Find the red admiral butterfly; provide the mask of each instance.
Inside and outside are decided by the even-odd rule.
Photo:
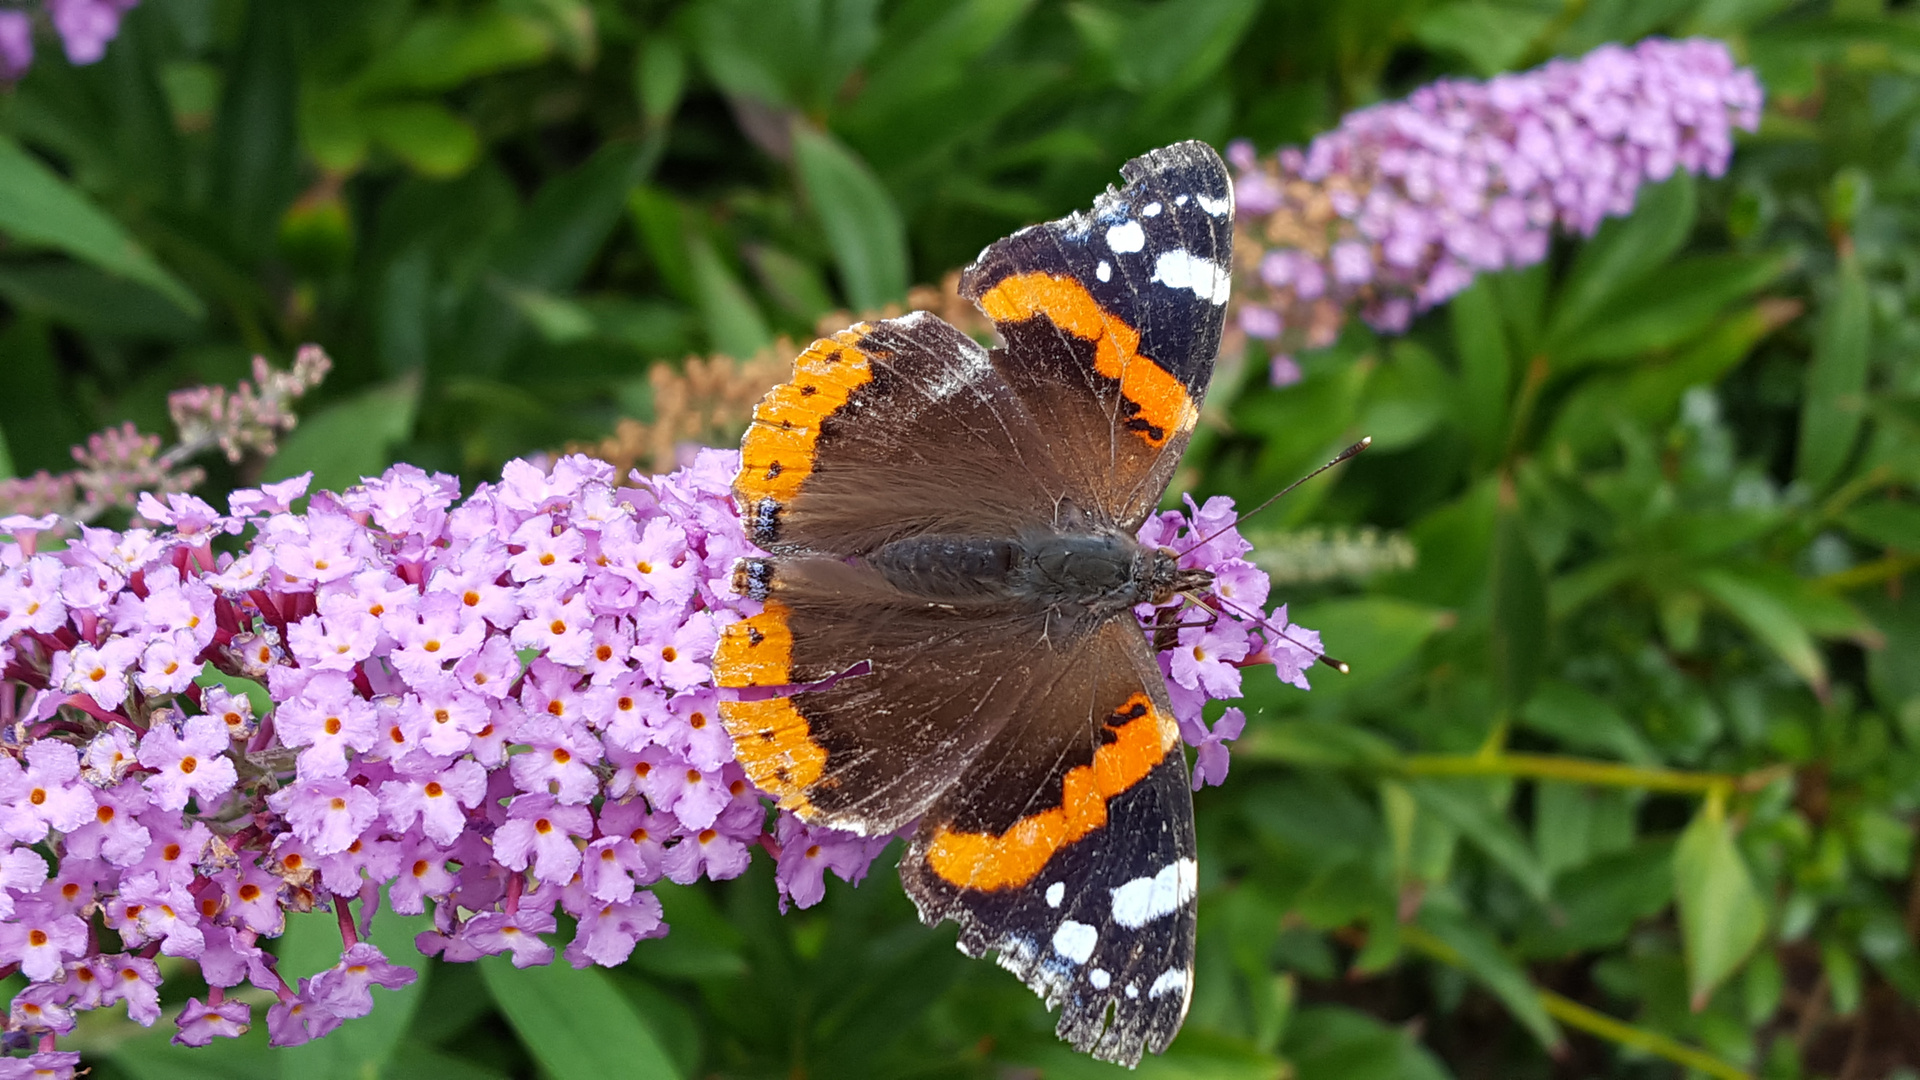
[[[774,557],[741,561],[733,585],[765,608],[724,631],[713,665],[720,686],[774,688],[721,706],[739,761],[754,782],[803,819],[875,836],[921,822],[899,871],[925,922],[958,921],[963,952],[989,951],[1062,1012],[1057,1031],[1077,1048],[1125,1065],[1166,1047],[1184,1020],[1193,987],[1196,863],[1188,769],[1162,675],[1132,608],[1208,587],[1210,573],[1179,568],[1173,552],[1141,546],[1134,535],[1159,502],[1193,429],[1219,346],[1230,280],[1233,199],[1227,170],[1212,148],[1190,141],[1136,157],[1087,213],[1025,229],[988,247],[962,277],[961,291],[994,321],[1005,345],[989,350],[927,312],[856,326],[812,345],[757,407],[734,488],[750,539]]]

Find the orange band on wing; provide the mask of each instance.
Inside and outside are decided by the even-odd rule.
[[[789,609],[778,601],[768,600],[760,614],[745,618],[724,627],[714,653],[712,665],[715,685],[721,687],[782,686],[791,683],[792,637],[788,622]]]
[[[742,463],[733,488],[742,507],[770,498],[782,503],[791,499],[814,468],[816,444],[823,420],[847,404],[853,393],[873,378],[869,361],[856,347],[870,328],[864,323],[814,343],[796,358],[792,380],[774,388],[756,405],[753,422],[742,441]]]
[[[1119,382],[1122,395],[1140,408],[1138,416],[1146,425],[1129,428],[1156,448],[1197,420],[1198,410],[1184,384],[1160,365],[1137,351],[1141,337],[1135,328],[1103,309],[1083,284],[1071,277],[1035,271],[1004,278],[978,299],[981,309],[996,322],[1021,322],[1042,314],[1067,333],[1095,343],[1095,370]]]
[[[1118,738],[1097,748],[1092,763],[1072,768],[1063,779],[1061,806],[1025,817],[999,835],[937,830],[927,849],[928,866],[944,881],[965,889],[990,890],[1021,886],[1036,878],[1056,851],[1107,825],[1107,801],[1143,780],[1165,757],[1177,736],[1177,729],[1157,713],[1145,694],[1135,694],[1115,715],[1134,715],[1123,724],[1108,727]]]
[[[736,759],[756,786],[777,799],[780,807],[806,817],[813,811],[804,791],[820,779],[827,761],[827,751],[813,740],[809,723],[787,696],[754,701],[721,701],[720,713],[734,744]]]

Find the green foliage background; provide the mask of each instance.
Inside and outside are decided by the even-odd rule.
[[[72,69],[52,49],[0,104],[0,474],[67,467],[69,445],[112,421],[164,432],[166,390],[242,377],[248,356],[318,340],[339,364],[264,479],[312,469],[331,487],[398,460],[482,480],[509,457],[607,433],[616,417],[649,415],[648,364],[713,350],[742,356],[838,307],[873,308],[939,276],[1009,229],[1084,205],[1129,155],[1180,138],[1301,143],[1356,108],[1445,74],[1486,75],[1653,33],[1719,35],[1762,74],[1770,107],[1726,179],[1650,187],[1633,216],[1558,247],[1548,266],[1485,280],[1397,340],[1352,330],[1285,391],[1265,386],[1261,361],[1213,388],[1214,423],[1192,452],[1193,490],[1261,498],[1364,432],[1377,448],[1282,504],[1262,529],[1368,525],[1405,532],[1419,555],[1411,570],[1280,590],[1354,674],[1317,673],[1309,695],[1248,674],[1250,727],[1227,786],[1199,794],[1203,876],[1199,991],[1182,1039],[1140,1076],[1322,1080],[1461,1077],[1888,1076],[1920,1068],[1920,899],[1912,859],[1920,785],[1920,311],[1920,18],[1880,0],[890,0],[144,0],[98,66]],[[765,864],[734,884],[661,891],[673,932],[612,973],[423,963],[424,980],[319,1044],[269,1053],[263,1035],[190,1053],[113,1016],[90,1017],[75,1040],[101,1077],[1091,1077],[1115,1072],[1065,1051],[1030,993],[917,923],[890,872],[781,917]],[[292,975],[330,964],[338,939],[309,917],[279,947]],[[379,943],[406,957],[413,926],[385,917]]]

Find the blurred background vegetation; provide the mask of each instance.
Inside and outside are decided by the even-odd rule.
[[[1255,530],[1277,594],[1355,670],[1302,694],[1249,671],[1248,728],[1229,783],[1198,795],[1203,874],[1199,990],[1183,1036],[1146,1078],[1920,1076],[1920,884],[1913,862],[1920,779],[1920,570],[1920,15],[1882,0],[696,0],[144,0],[98,65],[71,67],[49,47],[0,108],[0,475],[70,467],[69,447],[110,422],[166,432],[166,391],[239,379],[256,351],[285,363],[300,342],[321,342],[338,364],[275,459],[238,470],[216,460],[204,493],[312,469],[332,488],[398,460],[485,481],[509,458],[609,436],[620,419],[681,423],[692,382],[766,379],[776,337],[808,338],[823,315],[896,303],[1013,228],[1084,206],[1129,155],[1181,138],[1301,144],[1351,110],[1448,74],[1481,76],[1652,34],[1714,34],[1761,74],[1769,108],[1724,179],[1647,188],[1637,211],[1530,271],[1490,277],[1393,340],[1353,326],[1287,389],[1268,387],[1263,358],[1222,370],[1184,480],[1193,491],[1259,499],[1364,432],[1376,449],[1289,499]],[[672,931],[612,974],[424,963],[422,981],[312,1046],[269,1053],[263,1034],[193,1052],[106,1014],[88,1017],[75,1042],[103,1077],[1091,1077],[1116,1071],[1070,1054],[1026,989],[918,924],[890,871],[782,917],[765,863],[725,886],[661,889]],[[298,920],[279,950],[295,975],[332,962],[331,928]],[[711,354],[762,360],[746,374],[683,362]],[[403,919],[375,935],[395,960],[411,954]]]

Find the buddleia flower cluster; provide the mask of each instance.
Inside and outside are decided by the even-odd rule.
[[[1277,343],[1276,382],[1299,377],[1288,350],[1330,345],[1353,312],[1384,333],[1404,332],[1414,315],[1447,300],[1484,272],[1527,266],[1545,259],[1554,228],[1589,236],[1606,217],[1630,213],[1640,186],[1683,172],[1719,176],[1729,164],[1735,130],[1756,130],[1764,95],[1753,71],[1736,65],[1724,44],[1710,39],[1649,39],[1631,47],[1606,45],[1583,56],[1484,81],[1441,79],[1400,100],[1357,111],[1303,149],[1290,147],[1262,160],[1244,140],[1229,147],[1228,157],[1236,172],[1238,327],[1248,335]]]
[[[87,529],[55,551],[52,516],[0,518],[0,677],[0,971],[30,980],[10,1005],[7,1045],[33,1052],[0,1064],[52,1077],[71,1075],[79,1055],[57,1047],[80,1011],[121,1004],[142,1025],[162,1019],[160,956],[189,960],[208,989],[172,1015],[179,1044],[243,1034],[256,1018],[230,991],[247,983],[273,996],[265,1018],[274,1045],[300,1044],[374,1008],[374,989],[413,981],[367,940],[376,909],[433,916],[419,949],[454,962],[507,953],[515,964],[615,965],[668,928],[650,885],[736,877],[758,847],[774,859],[782,905],[819,902],[827,872],[856,883],[888,841],[817,828],[773,810],[734,762],[708,666],[721,627],[756,608],[729,591],[734,561],[751,554],[730,494],[738,453],[705,450],[685,469],[619,486],[612,466],[578,455],[544,466],[521,460],[462,500],[454,479],[402,465],[345,492],[307,494],[306,478],[232,493],[224,513],[191,494],[143,495],[137,511],[156,528]],[[1241,667],[1268,662],[1301,686],[1318,638],[1261,614],[1268,581],[1248,562],[1226,499],[1151,519],[1141,536],[1216,574],[1215,619],[1141,611],[1168,650],[1162,662],[1202,780],[1219,781],[1242,720],[1235,709],[1208,727],[1206,703],[1239,694]],[[281,972],[261,942],[283,933],[289,911],[331,910],[343,934],[339,964],[312,975]],[[558,941],[559,912],[576,927]]]
[[[168,396],[168,408],[179,434],[179,442],[163,449],[160,437],[140,433],[131,422],[89,436],[85,445],[71,449],[77,468],[54,475],[42,469],[30,477],[0,479],[0,514],[58,515],[75,523],[89,523],[112,511],[133,511],[141,495],[189,492],[205,479],[205,471],[189,463],[198,455],[217,449],[235,464],[249,456],[263,462],[277,450],[278,439],[296,425],[293,403],[325,378],[332,361],[317,345],[301,347],[289,370],[276,369],[260,356],[253,357],[253,380],[242,379],[232,391],[223,386],[198,386],[175,391]]]

